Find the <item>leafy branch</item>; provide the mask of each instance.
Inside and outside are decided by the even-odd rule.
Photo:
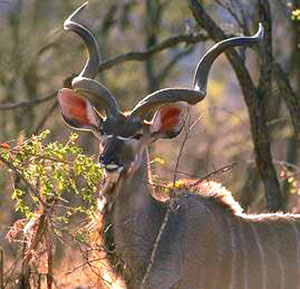
[[[24,219],[16,221],[7,234],[7,239],[12,242],[19,241],[23,244],[21,263],[22,272],[19,278],[20,288],[29,288],[28,285],[32,280],[37,282],[33,268],[38,268],[44,263],[40,260],[46,260],[48,273],[46,274],[47,288],[51,288],[52,281],[53,241],[55,237],[61,240],[66,227],[74,222],[74,218],[80,219],[90,217],[95,213],[96,201],[96,194],[103,177],[103,172],[94,162],[94,158],[84,155],[81,148],[76,146],[77,134],[71,134],[66,144],[55,142],[46,143],[50,131],[43,131],[39,135],[35,135],[25,140],[18,140],[14,146],[10,143],[0,143],[0,166],[9,174],[13,175],[15,180],[11,196],[15,203],[15,210],[23,215]],[[82,242],[81,232],[77,229],[72,235],[78,242]],[[22,232],[21,239],[18,237]],[[9,276],[5,279],[10,280]]]

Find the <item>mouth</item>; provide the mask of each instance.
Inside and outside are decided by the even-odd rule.
[[[122,166],[121,166],[114,164],[108,164],[110,165],[106,165],[104,166],[105,170],[108,174],[115,173],[119,174],[123,171],[124,167]]]
[[[102,169],[105,169],[105,171],[108,175],[111,174],[119,174],[124,170],[124,166],[123,165],[119,166],[121,165],[111,164],[106,165],[99,163],[98,162],[98,167]]]

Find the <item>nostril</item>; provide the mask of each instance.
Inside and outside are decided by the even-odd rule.
[[[101,163],[105,166],[109,165],[118,166],[119,166],[119,162],[116,160],[112,158],[108,157],[104,155],[99,155],[99,163]]]

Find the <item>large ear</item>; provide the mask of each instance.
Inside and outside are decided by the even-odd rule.
[[[177,136],[181,131],[184,125],[186,119],[187,107],[186,103],[177,103],[177,104],[165,106],[159,109],[154,116],[151,126],[151,133],[157,138],[173,138]]]
[[[88,130],[93,130],[98,127],[102,120],[98,114],[96,113],[94,108],[90,102],[72,90],[67,88],[62,88],[64,89],[59,90],[58,95],[57,95],[60,108],[61,114],[64,120],[67,124],[73,128],[77,129]]]

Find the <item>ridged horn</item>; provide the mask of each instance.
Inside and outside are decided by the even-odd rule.
[[[227,49],[232,47],[241,46],[247,46],[251,45],[256,44],[262,41],[264,34],[264,30],[262,24],[263,23],[259,23],[259,27],[257,32],[255,35],[247,37],[243,36],[241,37],[235,37],[224,40],[217,43],[212,47],[208,50],[199,62],[195,72],[193,84],[195,90],[202,91],[206,96],[207,90],[207,85],[209,72],[213,63],[218,56]]]
[[[206,96],[202,92],[193,89],[177,88],[165,88],[167,89],[162,89],[154,92],[150,94],[143,99],[135,106],[130,115],[134,117],[138,115],[142,118],[146,117],[147,114],[155,110],[159,107],[163,105],[172,103],[182,101],[186,102],[191,105],[195,104],[202,100]]]
[[[209,72],[214,61],[222,52],[231,47],[242,46],[246,46],[258,43],[263,39],[264,31],[262,24],[260,22],[257,33],[253,36],[247,37],[236,37],[227,39],[219,42],[206,52],[199,62],[195,71],[193,84],[193,88],[189,89],[183,88],[170,88],[159,90],[147,96],[137,104],[131,112],[131,116],[134,117],[138,115],[142,118],[146,116],[150,111],[154,111],[159,107],[166,104],[182,101],[186,102],[189,104],[195,104],[200,101],[203,100],[207,92],[207,85]]]
[[[64,25],[64,30],[70,30],[76,33],[84,42],[87,48],[88,52],[88,58],[84,67],[78,76],[73,79],[72,84],[72,88],[84,96],[89,98],[93,105],[99,110],[104,109],[107,116],[114,114],[119,111],[119,107],[116,100],[106,87],[94,79],[98,71],[100,60],[100,55],[98,46],[96,41],[92,33],[85,27],[74,20],[75,17],[87,6],[88,2],[86,2],[78,8],[65,20]]]

